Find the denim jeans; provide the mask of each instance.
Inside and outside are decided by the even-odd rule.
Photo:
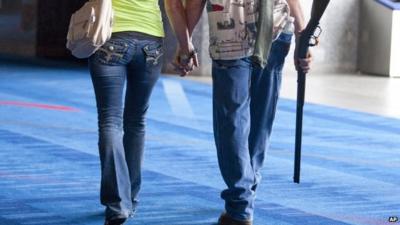
[[[225,201],[225,211],[232,217],[238,220],[253,220],[255,193],[261,178],[260,169],[262,168],[266,151],[270,142],[269,140],[275,115],[281,82],[282,70],[284,62],[289,50],[292,35],[283,34],[273,43],[267,65],[264,69],[253,63],[250,58],[246,58],[234,60],[214,60],[212,69],[213,83],[213,116],[214,134],[220,170],[223,178],[227,186],[226,190],[222,191],[221,196]]]
[[[143,159],[145,128],[145,115],[149,105],[149,99],[153,88],[160,74],[163,54],[162,39],[155,37],[135,32],[119,32],[113,34],[110,40],[89,58],[89,66],[95,93],[98,113],[99,143],[99,152],[101,164],[101,188],[100,193],[101,203],[106,206],[106,219],[126,218],[134,212],[141,183],[141,167]]]

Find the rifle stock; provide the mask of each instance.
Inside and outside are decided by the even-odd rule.
[[[303,112],[305,94],[306,74],[299,69],[298,74],[297,102],[296,115],[296,126],[295,149],[294,176],[294,182],[299,184],[300,180],[301,154],[302,136]],[[313,37],[315,32],[319,25],[319,22],[326,9],[328,5],[330,0],[314,0],[313,5],[311,18],[306,27],[300,34],[299,44],[296,58],[307,58],[308,50],[309,52],[310,42]]]

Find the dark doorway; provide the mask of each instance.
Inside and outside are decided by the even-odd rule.
[[[39,0],[38,3],[37,42],[37,56],[43,57],[60,58],[70,58],[71,56],[68,50],[65,48],[67,31],[71,14],[82,6],[87,0]]]

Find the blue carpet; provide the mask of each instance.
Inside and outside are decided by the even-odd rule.
[[[69,65],[38,63],[21,63],[3,60],[0,64],[0,225],[36,225],[102,224],[103,208],[99,202],[99,163],[97,145],[97,123],[95,102],[90,78],[86,69]],[[400,217],[400,120],[318,105],[310,104],[305,105],[302,184],[292,183],[295,109],[295,101],[280,99],[271,145],[263,172],[264,177],[259,189],[255,219],[255,225],[373,225],[394,224],[387,222],[390,216]],[[140,205],[136,216],[129,221],[127,225],[213,225],[224,207],[219,195],[224,185],[219,173],[213,141],[211,117],[211,86],[177,78],[164,76],[159,80],[153,94],[147,124],[146,152]]]

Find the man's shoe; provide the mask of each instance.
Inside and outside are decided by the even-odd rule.
[[[104,224],[105,225],[123,225],[126,220],[126,218],[116,218],[118,219],[106,220]]]
[[[239,220],[237,220],[231,217],[225,213],[223,213],[220,217],[218,221],[218,225],[252,225],[252,221],[248,220],[243,221]]]

